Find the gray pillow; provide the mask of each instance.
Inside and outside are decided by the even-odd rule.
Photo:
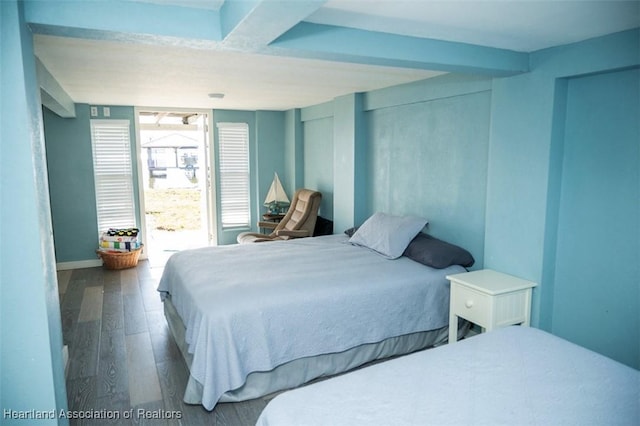
[[[355,232],[357,231],[358,227],[352,227],[350,228],[345,230],[344,232],[347,236],[352,237]]]
[[[368,248],[376,252],[389,259],[395,259],[401,256],[411,241],[424,227],[428,222],[426,219],[414,216],[394,216],[378,212],[373,215],[362,224],[352,236],[349,240],[351,244]]]
[[[441,240],[424,233],[419,233],[409,244],[403,254],[405,256],[419,263],[438,269],[442,269],[452,265],[460,265],[466,268],[472,266],[475,262],[473,256],[466,250],[460,247]]]

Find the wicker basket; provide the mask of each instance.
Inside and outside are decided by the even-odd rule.
[[[142,247],[128,252],[107,251],[99,250],[96,251],[98,255],[103,261],[103,266],[108,269],[118,270],[121,269],[131,268],[136,266],[138,262],[139,256],[142,250]]]

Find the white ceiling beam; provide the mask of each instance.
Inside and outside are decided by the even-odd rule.
[[[41,62],[38,58],[35,58],[36,64],[36,71],[41,91],[41,101],[43,105],[56,114],[64,118],[75,118],[76,114],[75,105],[72,99]]]
[[[309,0],[305,1],[293,0],[226,0],[220,11],[221,27],[224,47],[246,51],[259,51],[320,8],[328,0]]]

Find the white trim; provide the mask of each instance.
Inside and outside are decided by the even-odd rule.
[[[96,267],[102,266],[102,259],[94,259],[92,260],[88,260],[65,262],[60,262],[56,264],[56,269],[57,271],[74,269],[78,269]]]

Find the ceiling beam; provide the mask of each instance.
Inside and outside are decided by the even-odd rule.
[[[56,114],[64,118],[75,118],[76,114],[75,105],[72,99],[60,85],[41,62],[38,58],[35,58],[36,64],[36,71],[41,92],[41,101],[43,105]]]
[[[25,19],[35,33],[80,38],[200,47],[218,44],[221,40],[220,18],[217,10],[199,9],[169,5],[164,5],[141,2],[107,1],[29,1],[25,1]]]
[[[302,21],[322,6],[328,0],[309,0],[305,1],[293,0],[226,0],[220,11],[221,25],[224,47],[232,49],[238,49],[246,51],[255,51],[260,50]]]
[[[414,68],[440,71],[469,73],[496,76],[507,76],[529,71],[529,55],[526,53],[469,44],[414,37],[302,22],[270,44],[269,48],[273,54],[284,54],[294,56],[365,64]]]

